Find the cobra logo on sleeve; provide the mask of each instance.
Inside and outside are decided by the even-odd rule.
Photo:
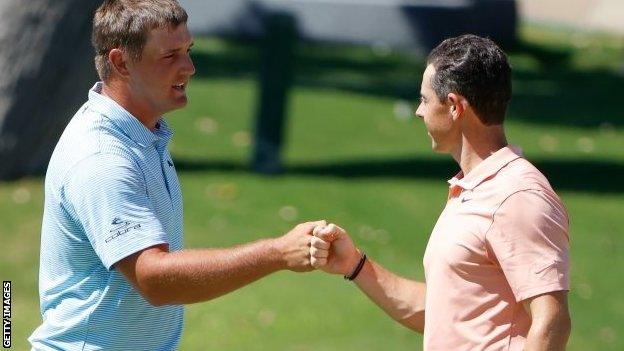
[[[113,229],[109,230],[110,236],[104,240],[108,243],[116,238],[125,234],[135,229],[139,229],[141,226],[141,224],[134,224],[129,221],[125,221],[120,219],[119,217],[115,217],[110,224],[113,226]]]

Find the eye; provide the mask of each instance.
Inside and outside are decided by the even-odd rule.
[[[174,57],[174,53],[172,53],[167,55],[163,58],[168,58],[166,59],[173,58]]]

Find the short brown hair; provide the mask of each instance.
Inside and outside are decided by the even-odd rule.
[[[174,28],[183,23],[187,23],[188,15],[176,0],[105,0],[95,13],[93,23],[92,43],[95,50],[95,66],[101,80],[107,80],[112,72],[108,58],[109,52],[115,48],[121,48],[128,51],[132,60],[139,61],[149,33],[153,29],[169,26]]]
[[[427,63],[433,65],[436,71],[431,81],[432,87],[441,101],[446,101],[448,93],[458,93],[465,97],[473,108],[484,125],[498,125],[503,123],[508,105],[511,99],[512,92],[511,69],[506,55],[492,40],[474,35],[464,35],[447,39],[432,50],[427,59]]]

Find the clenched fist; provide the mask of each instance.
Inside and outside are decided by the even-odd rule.
[[[319,225],[314,228],[313,233],[314,237],[312,237],[310,251],[311,263],[313,267],[320,269],[328,273],[346,275],[350,274],[359,262],[360,258],[360,253],[355,246],[351,238],[344,229],[332,223],[326,226]]]

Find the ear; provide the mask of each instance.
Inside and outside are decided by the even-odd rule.
[[[463,116],[465,111],[467,107],[467,103],[466,99],[462,96],[458,94],[454,93],[449,93],[447,97],[449,111],[453,117],[453,120],[457,120]]]
[[[109,61],[111,64],[111,68],[121,77],[129,77],[129,71],[127,65],[127,60],[126,56],[122,50],[115,48],[110,51],[108,57]]]

